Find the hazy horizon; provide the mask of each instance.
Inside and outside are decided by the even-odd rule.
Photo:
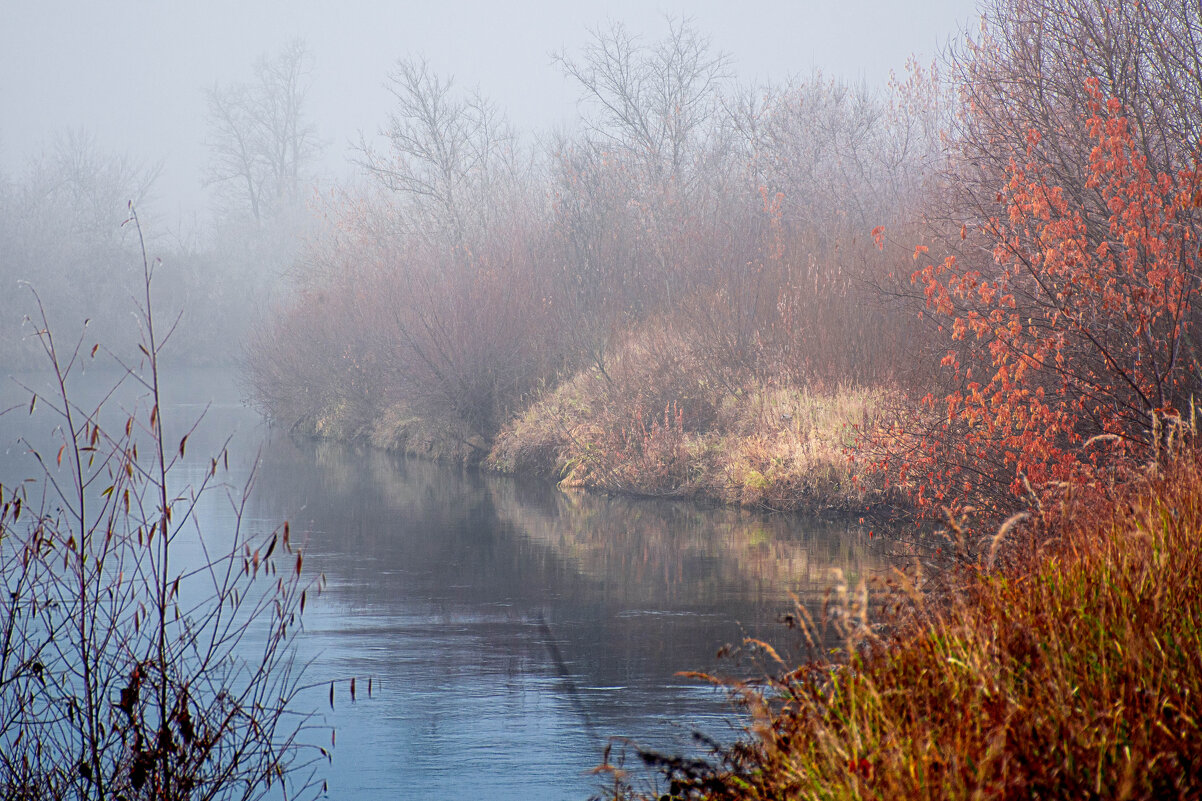
[[[373,135],[391,107],[382,83],[399,57],[424,56],[438,73],[453,75],[460,86],[475,86],[502,109],[519,132],[536,134],[575,124],[578,89],[552,61],[552,52],[578,53],[593,29],[619,22],[648,41],[664,35],[667,16],[690,18],[696,30],[731,57],[732,70],[743,83],[778,81],[820,70],[825,77],[883,87],[891,69],[900,72],[911,54],[926,63],[976,17],[972,0],[944,0],[919,6],[854,0],[837,4],[770,2],[747,7],[715,2],[652,6],[636,2],[565,4],[552,2],[423,4],[359,1],[334,7],[315,2],[291,4],[286,11],[266,2],[237,3],[225,0],[184,8],[143,2],[115,9],[79,2],[6,3],[0,43],[0,176],[18,177],[30,159],[47,150],[65,131],[83,129],[94,136],[99,148],[163,167],[148,204],[158,221],[176,231],[191,231],[207,225],[211,201],[200,180],[207,153],[204,89],[249,78],[255,61],[293,39],[304,39],[314,60],[308,112],[326,146],[321,168],[330,177],[345,176],[349,144],[359,131]]]

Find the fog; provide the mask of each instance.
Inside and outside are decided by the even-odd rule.
[[[351,143],[375,136],[392,107],[384,79],[399,58],[424,58],[433,73],[454,78],[456,87],[475,87],[531,143],[579,126],[580,86],[567,78],[553,54],[576,57],[594,32],[619,24],[644,41],[664,36],[670,19],[686,19],[714,50],[730,56],[730,71],[740,84],[753,85],[816,73],[854,85],[880,88],[912,56],[929,63],[958,33],[974,25],[972,0],[949,0],[913,5],[883,1],[652,4],[636,2],[417,3],[413,2],[277,3],[220,1],[199,4],[44,2],[3,2],[0,26],[0,199],[21,210],[2,244],[4,362],[22,362],[30,346],[10,346],[30,303],[13,301],[17,278],[41,287],[51,310],[63,309],[63,324],[78,325],[84,316],[97,317],[99,297],[109,306],[128,302],[127,288],[107,293],[80,289],[81,298],[60,302],[58,289],[89,272],[107,282],[129,258],[130,239],[119,231],[127,200],[136,200],[154,255],[185,254],[187,279],[170,288],[173,306],[254,299],[253,308],[266,306],[294,254],[293,243],[306,226],[296,221],[249,245],[232,221],[240,212],[211,180],[214,132],[205,92],[251,81],[256,62],[301,41],[308,57],[303,111],[318,146],[305,177],[309,190],[357,180]],[[104,174],[103,187],[91,186],[87,225],[62,219],[61,232],[47,218],[79,217],[80,198],[48,202],[35,226],[29,208],[47,199],[41,182],[61,180],[64,161],[87,162],[95,175]],[[244,325],[252,311],[225,308],[229,321],[184,333],[193,339]],[[62,248],[67,239],[80,246],[47,268],[46,242]],[[207,271],[228,283],[217,291],[200,274]],[[254,291],[235,289],[247,277]],[[90,230],[85,243],[77,235],[81,227]]]
[[[579,50],[589,30],[619,20],[634,32],[655,37],[665,30],[664,15],[686,16],[722,50],[731,54],[739,76],[749,81],[821,71],[830,76],[880,85],[914,53],[929,60],[959,29],[972,23],[972,0],[904,4],[869,0],[814,2],[652,4],[630,0],[621,2],[421,3],[417,2],[277,3],[222,0],[200,4],[47,2],[27,3],[4,0],[0,32],[0,170],[11,176],[64,129],[84,127],[96,135],[101,146],[164,165],[152,199],[156,214],[167,224],[189,224],[209,211],[200,173],[206,157],[203,88],[246,77],[255,59],[298,37],[306,42],[313,56],[313,81],[308,110],[326,142],[326,166],[335,175],[344,172],[347,147],[359,130],[375,131],[389,106],[382,80],[397,57],[421,55],[441,74],[453,74],[459,84],[476,85],[505,111],[518,129],[531,130],[573,125],[577,90],[552,63],[552,52]]]

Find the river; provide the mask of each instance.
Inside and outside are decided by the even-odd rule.
[[[889,569],[886,549],[861,526],[676,503],[561,492],[545,483],[488,475],[337,443],[297,440],[264,424],[228,374],[185,370],[168,377],[164,415],[168,428],[179,430],[204,413],[176,479],[196,481],[229,437],[231,486],[254,479],[243,523],[253,531],[269,531],[286,519],[305,546],[305,569],[324,573],[328,589],[308,606],[297,648],[312,680],[341,680],[332,711],[324,689],[311,697],[322,744],[336,731],[332,760],[323,770],[331,799],[585,799],[601,790],[601,779],[592,774],[607,742],[630,742],[667,751],[693,750],[693,729],[727,741],[737,732],[738,715],[720,691],[678,673],[693,670],[744,676],[751,666],[715,656],[720,648],[752,635],[787,645],[791,634],[777,622],[796,597],[816,611],[838,567],[850,581]],[[0,417],[0,479],[7,484],[33,471],[17,436],[40,437],[37,418],[19,410]],[[214,493],[199,509],[201,531],[219,533],[232,527],[234,513],[227,498]],[[10,378],[0,393],[5,405],[28,402]],[[351,704],[345,679],[359,677],[358,701]]]

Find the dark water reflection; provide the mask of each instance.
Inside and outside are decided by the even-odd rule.
[[[185,473],[200,475],[229,432],[235,485],[259,463],[246,521],[254,530],[269,530],[285,518],[307,542],[306,567],[325,573],[329,590],[309,608],[300,645],[315,678],[372,677],[374,698],[350,704],[343,684],[333,712],[325,708],[325,692],[313,696],[324,721],[337,728],[337,742],[328,776],[331,797],[344,799],[404,798],[585,799],[599,788],[590,773],[609,737],[626,737],[660,749],[688,749],[692,727],[726,738],[735,715],[718,692],[675,674],[683,670],[738,672],[741,667],[716,660],[717,648],[749,636],[788,639],[776,620],[791,604],[791,593],[816,606],[840,567],[850,579],[887,569],[887,559],[858,528],[697,506],[561,493],[550,486],[479,474],[338,444],[297,441],[264,427],[225,377],[193,373],[175,378],[168,411],[189,419],[211,400],[205,423],[191,441]],[[228,529],[234,519],[229,501],[215,497],[201,509],[204,531]],[[4,481],[17,470],[11,451],[2,464]],[[14,423],[3,420],[4,444],[12,440]]]

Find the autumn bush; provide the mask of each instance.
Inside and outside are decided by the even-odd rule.
[[[1097,80],[1081,88],[1087,99],[1087,125],[1092,142],[1083,191],[1090,195],[1087,201],[1049,180],[1037,151],[1040,131],[1030,130],[1027,162],[1012,162],[993,215],[979,226],[992,243],[992,265],[963,264],[952,254],[936,265],[926,261],[926,246],[914,252],[920,264],[911,279],[924,292],[928,314],[938,320],[949,347],[941,361],[955,382],[943,397],[928,394],[922,402],[934,410],[922,426],[897,425],[884,435],[898,463],[893,466],[899,481],[910,484],[919,505],[977,503],[1004,509],[1007,497],[1026,495],[1051,482],[1094,482],[1128,458],[1146,459],[1159,447],[1166,419],[1175,420],[1190,407],[1198,383],[1198,363],[1191,337],[1198,272],[1202,170],[1194,159],[1170,173],[1153,173],[1138,147],[1125,109],[1116,98],[1103,99]]]
[[[949,131],[948,161],[923,202],[931,227],[915,251],[909,289],[928,332],[915,340],[914,363],[941,368],[905,383],[914,404],[896,416],[891,427],[866,440],[861,456],[881,467],[889,482],[906,490],[918,508],[934,514],[968,505],[990,509],[997,521],[1052,483],[1120,482],[1123,467],[1154,457],[1171,422],[1187,413],[1198,387],[1197,316],[1200,154],[1197,136],[1199,76],[1195,61],[1202,48],[1202,18],[1175,3],[1109,4],[1087,0],[998,1],[987,5],[981,31],[948,59],[962,109]]]

